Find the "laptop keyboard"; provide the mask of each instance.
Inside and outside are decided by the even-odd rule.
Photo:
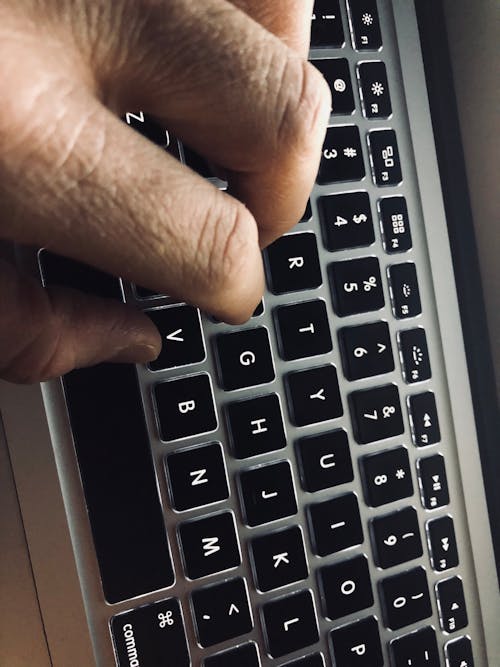
[[[419,275],[427,269],[421,252],[414,251],[414,220],[406,203],[413,172],[401,157],[393,120],[402,92],[393,86],[397,64],[387,58],[376,0],[316,0],[312,25],[312,60],[331,85],[333,107],[316,186],[301,223],[264,252],[268,291],[249,323],[237,328],[217,322],[197,309],[41,251],[40,262],[45,284],[58,283],[138,303],[158,326],[165,344],[159,357],[145,369],[107,364],[68,374],[64,386],[105,599],[110,604],[109,621],[117,663],[121,667],[272,665],[359,667],[473,666],[463,581],[454,571],[460,560],[442,444],[429,341],[438,331],[426,331],[419,316],[429,307],[419,289]],[[205,160],[179,142],[143,112],[127,114],[125,122],[218,185]]]

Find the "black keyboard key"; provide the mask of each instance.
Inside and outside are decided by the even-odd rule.
[[[382,39],[376,0],[349,0],[348,4],[352,29],[354,36],[354,47],[358,50],[379,50],[382,46]]]
[[[474,667],[474,663],[471,640],[467,637],[463,637],[449,642],[445,645],[445,654],[447,661],[447,667]]]
[[[423,552],[419,529],[419,524],[416,511],[413,507],[409,507],[391,514],[373,519],[370,524],[370,529],[376,565],[384,569],[421,557]]]
[[[420,459],[417,463],[419,473],[422,504],[427,509],[433,509],[445,506],[450,502],[449,493],[444,458],[440,455],[434,455],[434,456]]]
[[[278,519],[296,514],[297,506],[290,464],[287,460],[243,471],[239,479],[245,519],[246,523],[250,526],[254,526],[274,521]]]
[[[38,257],[42,279],[44,286],[63,286],[78,290],[91,295],[123,301],[122,283],[120,279],[92,267],[86,264],[69,259],[46,250],[40,250]]]
[[[412,241],[409,218],[406,201],[405,197],[399,196],[382,198],[378,204],[382,225],[383,239],[385,251],[390,254],[404,252],[412,248]]]
[[[407,448],[403,447],[393,449],[368,455],[363,457],[360,462],[366,501],[370,506],[375,507],[411,496],[413,492],[413,486]]]
[[[160,297],[165,296],[153,290],[148,289],[143,287],[139,285],[134,285],[133,287],[136,298],[142,300],[159,298]]]
[[[369,133],[368,138],[370,150],[373,173],[373,178],[376,185],[381,186],[394,186],[399,184],[403,179],[399,152],[395,130],[377,130]]]
[[[158,493],[149,440],[135,367],[131,365],[104,364],[71,372],[63,379],[73,435],[105,598],[111,604],[171,586],[174,580],[160,499]]]
[[[324,184],[362,180],[366,174],[359,130],[357,126],[349,125],[345,126],[328,127],[323,147],[322,155],[317,180],[318,184]]]
[[[229,426],[229,432],[233,455],[238,459],[241,459],[284,448],[287,444],[280,402],[278,395],[271,394],[243,401],[234,402],[226,406],[226,413]]]
[[[321,73],[329,85],[332,97],[332,113],[335,114],[349,115],[353,113],[355,108],[355,103],[348,60],[344,58],[330,58],[326,59],[317,59],[310,61]]]
[[[363,543],[364,539],[357,497],[353,492],[345,495],[318,503],[309,506],[307,511],[312,544],[314,553],[319,556],[326,556]]]
[[[209,375],[204,373],[166,381],[158,384],[154,387],[154,391],[161,438],[164,441],[171,441],[216,430],[218,425],[213,396],[211,381]]]
[[[158,358],[148,364],[149,368],[154,371],[173,368],[203,362],[206,356],[200,317],[198,309],[187,305],[150,310],[145,312],[157,327],[162,339],[162,348]]]
[[[183,144],[184,163],[203,178],[212,178],[215,176],[211,167],[207,160],[202,156],[190,148]]]
[[[166,461],[166,465],[173,508],[178,511],[183,511],[211,504],[227,499],[229,495],[229,491],[222,449],[219,443],[177,451],[169,455]]]
[[[326,305],[323,300],[316,300],[291,305],[281,306],[275,309],[274,314],[279,337],[280,353],[284,360],[294,360],[324,354],[332,350],[332,343]]]
[[[330,632],[330,638],[336,667],[383,667],[384,663],[381,646],[378,623],[376,617],[369,617],[354,623],[341,627]]]
[[[204,663],[204,667],[235,667],[236,664],[239,667],[260,667],[261,664],[259,658],[257,646],[253,643],[248,643],[233,649],[230,649],[221,653],[205,658]]]
[[[202,647],[208,647],[240,636],[249,633],[253,628],[253,622],[250,609],[247,587],[244,579],[238,578],[196,590],[191,595],[191,600],[199,642]]]
[[[440,572],[458,566],[459,562],[458,552],[453,520],[451,516],[445,516],[428,522],[427,526],[431,563],[434,570]]]
[[[411,263],[392,265],[389,269],[389,277],[393,314],[398,319],[403,319],[413,317],[421,314],[422,310],[418,283],[415,265]]]
[[[417,395],[410,396],[408,400],[409,414],[414,444],[419,447],[438,443],[441,439],[440,430],[435,398],[433,392],[425,392]]]
[[[440,667],[441,664],[439,654],[435,632],[432,627],[427,627],[394,640],[390,642],[390,650],[392,662],[395,666],[429,667]]]
[[[218,514],[179,524],[178,528],[186,574],[191,579],[195,579],[219,572],[223,572],[236,567],[241,564],[241,559],[234,518],[231,512],[224,512]]]
[[[297,452],[302,486],[306,491],[313,492],[353,481],[354,477],[347,433],[340,429],[335,431],[304,437],[297,442]]]
[[[316,653],[317,654],[310,655],[295,661],[286,663],[281,667],[325,667],[324,660],[322,654]]]
[[[369,571],[368,560],[363,554],[352,559],[338,562],[323,568],[319,572],[319,580],[326,617],[331,621],[372,606],[374,601]]]
[[[274,659],[288,654],[316,643],[319,638],[318,625],[311,591],[307,590],[265,604],[262,609],[263,620],[269,653]]]
[[[363,62],[358,65],[358,74],[361,85],[363,108],[365,116],[369,118],[388,118],[392,113],[392,107],[385,64],[380,61]]]
[[[339,339],[345,376],[351,381],[363,378],[370,377],[391,372],[395,367],[389,328],[387,322],[377,322],[369,324],[342,328],[339,332]]]
[[[250,548],[258,590],[265,592],[275,589],[306,579],[309,573],[305,554],[304,543],[301,529],[297,525],[288,528],[263,535],[251,541]]]
[[[119,667],[129,667],[133,665],[140,665],[146,667],[154,667],[169,662],[177,667],[190,667],[191,663],[189,655],[181,609],[179,601],[174,598],[143,606],[132,611],[120,614],[111,619],[111,628]]]
[[[380,387],[357,391],[350,394],[349,400],[356,441],[362,445],[403,434],[404,430],[398,387],[392,384]]]
[[[425,331],[422,327],[403,331],[398,334],[402,360],[402,368],[405,381],[409,384],[420,382],[430,379],[432,375]]]
[[[180,155],[178,142],[175,137],[156,120],[142,111],[130,112],[126,113],[123,119],[127,124],[153,143],[166,150],[172,155],[178,159]]]
[[[331,252],[351,248],[368,246],[374,243],[375,237],[369,196],[367,192],[351,192],[353,193],[337,194],[320,197],[318,203],[325,247]]]
[[[430,617],[432,613],[432,608],[429,593],[426,573],[424,568],[419,567],[390,577],[379,582],[379,589],[382,602],[384,620],[386,627],[392,630],[396,630]]]
[[[454,577],[436,584],[436,595],[439,612],[440,624],[443,631],[450,634],[458,630],[465,628],[468,624],[468,617],[462,580],[458,577]]]
[[[315,0],[311,28],[311,47],[341,47],[344,43],[344,34],[339,0]]]
[[[307,370],[289,373],[286,377],[286,381],[291,407],[291,417],[294,424],[298,426],[302,426],[334,419],[342,416],[343,410],[336,369],[332,364]]]
[[[311,202],[309,199],[306,206],[306,208],[302,217],[299,222],[302,223],[310,222],[311,221],[313,216],[312,211]]]
[[[336,314],[342,317],[382,309],[385,303],[379,264],[377,257],[366,257],[364,258],[335,262],[329,266],[330,282],[334,307]]]
[[[267,248],[266,253],[270,286],[270,290],[275,294],[280,294],[317,288],[322,284],[321,270],[315,233],[310,232],[284,235]]]
[[[219,367],[220,379],[223,388],[228,391],[265,384],[271,382],[275,379],[275,373],[267,328],[261,327],[242,331],[218,335],[215,342]]]

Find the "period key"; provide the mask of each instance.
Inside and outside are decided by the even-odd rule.
[[[178,599],[171,598],[157,603],[142,606],[136,609],[116,616],[111,619],[111,628],[119,667],[129,667],[134,664],[142,667],[158,667],[158,665],[173,664],[177,667],[190,667],[191,663],[188,649],[181,609]]]

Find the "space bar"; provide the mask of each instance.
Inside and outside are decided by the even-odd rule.
[[[135,367],[130,365],[102,364],[91,368],[75,370],[64,378],[65,391],[78,460],[105,597],[110,604],[173,585],[174,576],[155,476]]]

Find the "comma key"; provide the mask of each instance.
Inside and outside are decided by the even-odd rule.
[[[145,606],[116,616],[111,619],[111,628],[119,667],[157,667],[162,664],[173,664],[177,667],[189,667],[191,663],[189,655],[181,609],[178,600],[173,598]]]

